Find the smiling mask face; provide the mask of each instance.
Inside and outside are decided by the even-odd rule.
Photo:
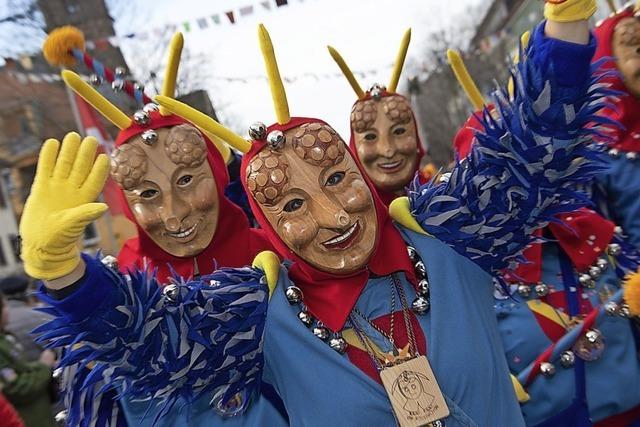
[[[378,226],[372,194],[343,141],[331,127],[318,123],[308,123],[285,132],[286,142],[280,150],[273,151],[266,147],[250,161],[247,171],[247,187],[273,229],[290,249],[309,264],[322,271],[339,274],[348,274],[364,267],[374,252]]]
[[[615,28],[612,45],[613,53],[616,58],[618,67],[623,77],[625,84],[631,93],[637,97],[640,97],[640,19],[633,17],[629,17],[621,20]]]
[[[161,249],[176,257],[193,257],[202,252],[211,242],[217,227],[219,211],[219,201],[216,184],[207,159],[206,143],[198,130],[190,125],[185,124],[172,127],[157,129],[158,141],[151,145],[145,144],[139,135],[119,147],[113,154],[111,160],[111,175],[123,190],[128,204],[138,224]]]
[[[379,100],[369,99],[357,102],[352,109],[351,118],[351,127],[354,133],[357,154],[367,174],[377,188],[393,192],[400,192],[408,185],[415,172],[418,152],[416,127],[410,105],[403,97],[391,95],[384,97]]]

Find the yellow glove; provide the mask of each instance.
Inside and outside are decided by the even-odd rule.
[[[276,287],[280,270],[280,259],[273,251],[262,251],[254,259],[252,266],[264,271],[266,277],[269,290],[269,298],[272,295]]]
[[[104,213],[108,209],[104,203],[93,203],[103,189],[108,173],[109,164],[107,156],[102,154],[95,158],[98,144],[94,137],[86,137],[81,144],[80,136],[76,133],[67,133],[60,149],[60,142],[54,139],[47,140],[41,149],[35,177],[30,194],[26,202],[19,228],[22,241],[22,257],[26,273],[37,279],[50,280],[62,277],[72,272],[80,264],[80,254],[77,243],[83,234],[85,227]]]
[[[546,0],[544,15],[547,20],[558,22],[571,22],[584,20],[588,20],[595,12],[597,7],[595,0]]]

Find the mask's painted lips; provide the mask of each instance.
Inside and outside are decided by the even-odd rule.
[[[194,234],[198,224],[196,222],[194,225],[189,228],[185,230],[173,233],[174,232],[168,232],[168,235],[176,239],[185,239]]]
[[[355,241],[359,235],[361,231],[359,221],[357,221],[342,234],[336,237],[326,241],[322,243],[325,248],[332,250],[343,250],[351,246]]]
[[[405,160],[401,159],[393,162],[383,162],[377,163],[377,167],[383,171],[381,172],[388,173],[394,173],[401,169],[404,164],[404,161]]]

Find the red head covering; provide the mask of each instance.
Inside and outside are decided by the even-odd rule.
[[[418,151],[414,168],[413,175],[420,170],[420,163],[425,153],[418,130],[413,109],[410,110],[414,121],[415,132],[417,141],[417,149]],[[372,184],[375,190],[384,204],[388,206],[398,195],[390,191],[380,188],[379,188]],[[354,159],[358,165],[362,172],[363,170],[362,165],[358,156],[353,127],[350,127],[351,132],[349,146],[354,154]],[[400,94],[388,92],[385,90],[380,92],[380,97],[398,96],[410,104],[406,98]],[[374,98],[368,91],[364,98],[358,100],[354,105],[360,102]],[[425,183],[427,179],[420,173],[419,178],[421,183]]]
[[[195,257],[201,274],[207,274],[220,267],[242,267],[250,264],[257,253],[271,248],[262,232],[250,228],[248,221],[241,209],[224,196],[224,191],[229,181],[226,165],[222,157],[211,141],[203,134],[207,149],[207,159],[212,171],[218,193],[219,215],[217,227],[211,242],[207,248]],[[171,276],[171,268],[182,277],[187,278],[194,274],[194,257],[182,258],[169,254],[157,245],[137,222],[127,203],[124,194],[120,188],[119,193],[125,214],[137,226],[138,236],[127,241],[120,252],[118,259],[121,269],[125,270],[134,267],[143,268],[145,264],[158,269],[158,277],[161,282],[166,282],[166,278]],[[150,121],[148,126],[139,125],[133,122],[131,126],[118,134],[115,143],[118,147],[148,129],[156,129],[188,123],[187,121],[173,114],[164,116],[155,111],[150,113]]]
[[[628,91],[620,75],[607,78],[607,82],[611,84],[612,88],[627,93],[614,101],[615,109],[610,108],[603,111],[602,114],[620,123],[624,128],[617,128],[613,130],[614,141],[610,143],[611,147],[628,152],[640,152],[640,100]],[[594,33],[597,40],[597,49],[594,57],[594,61],[606,58],[611,58],[604,67],[613,70],[617,70],[613,52],[612,42],[615,28],[622,19],[634,16],[632,5],[619,13],[606,19],[595,29]]]
[[[248,190],[246,184],[246,174],[242,173],[242,182],[249,196],[249,203],[259,224],[280,256],[293,261],[289,274],[290,279],[304,292],[304,301],[311,314],[333,331],[341,331],[348,316],[369,279],[370,273],[376,276],[385,276],[395,272],[404,272],[412,283],[416,282],[413,267],[409,259],[404,241],[393,224],[386,207],[377,196],[372,185],[360,165],[356,162],[368,186],[372,191],[378,222],[378,232],[375,251],[366,268],[346,275],[338,275],[321,271],[310,265],[289,249],[272,227]],[[280,130],[284,132],[305,123],[314,123],[327,124],[322,120],[310,118],[293,118],[285,125],[273,124],[267,131]],[[252,158],[266,146],[266,141],[254,141],[251,150],[243,157],[242,170],[246,170]]]

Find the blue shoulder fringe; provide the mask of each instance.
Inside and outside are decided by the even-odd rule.
[[[107,295],[92,312],[80,318],[61,302],[54,299],[41,288],[39,297],[52,305],[44,310],[57,317],[33,332],[40,334],[39,340],[49,348],[57,347],[66,349],[59,366],[71,368],[80,374],[70,381],[68,424],[76,426],[91,425],[91,415],[112,415],[100,395],[117,391],[116,399],[148,400],[163,405],[155,420],[169,411],[178,402],[189,404],[203,396],[212,397],[211,404],[223,413],[227,405],[247,405],[249,399],[260,386],[263,364],[262,341],[268,301],[268,291],[262,272],[251,268],[220,270],[189,283],[177,283],[177,295],[172,299],[163,294],[154,274],[144,271],[136,271],[126,278],[102,265],[98,260],[84,258],[90,268],[99,270],[102,283],[82,285],[109,287]]]

